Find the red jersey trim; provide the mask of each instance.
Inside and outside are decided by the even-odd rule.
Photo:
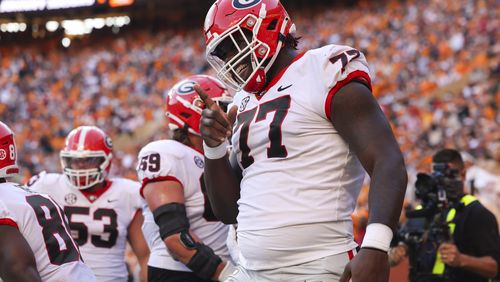
[[[9,226],[14,227],[19,230],[19,228],[17,224],[14,220],[7,218],[3,218],[1,219],[0,220],[0,225],[5,225]]]
[[[162,181],[173,181],[177,182],[182,185],[182,184],[176,177],[170,176],[162,176],[151,179],[147,178],[143,179],[142,184],[140,190],[140,194],[144,199],[143,190],[148,183],[150,183]]]
[[[369,76],[366,72],[360,70],[356,70],[356,71],[351,72],[344,80],[337,82],[333,88],[329,91],[325,102],[325,112],[328,119],[331,120],[331,105],[334,95],[344,86],[348,83],[354,80],[359,79],[371,90],[371,80]]]
[[[106,180],[106,186],[96,191],[90,192],[89,189],[79,190],[92,204],[95,201],[111,187],[112,183],[112,181],[108,180]],[[93,201],[92,199],[91,201],[90,196],[94,196],[95,197]]]
[[[349,251],[347,252],[348,256],[350,262],[353,258],[354,256],[353,250],[349,250]]]
[[[263,94],[261,95],[255,95],[258,101],[259,100],[260,100],[270,88],[274,86],[281,78],[289,67],[295,62],[301,58],[302,58],[305,53],[306,52],[302,52],[295,57],[288,66],[284,67],[270,82],[264,89],[261,93]]]

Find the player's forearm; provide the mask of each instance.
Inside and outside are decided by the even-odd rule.
[[[239,182],[230,165],[227,155],[225,158],[213,160],[205,158],[205,172],[204,177],[208,196],[214,213],[223,223],[228,224],[235,223],[238,212],[237,202],[240,196],[239,189],[240,191]]]
[[[33,282],[42,281],[38,273],[38,271],[35,265],[20,263],[9,263],[9,265],[1,269],[0,273],[0,277],[5,281]]]
[[[497,274],[498,266],[496,261],[492,257],[488,256],[484,257],[475,257],[463,254],[460,254],[460,267],[476,273],[486,278],[494,278]]]
[[[374,165],[370,183],[369,202],[369,223],[381,223],[387,225],[394,231],[396,228],[401,211],[405,194],[407,183],[407,174],[402,155],[394,153],[392,157],[387,157],[382,160],[377,161]]]
[[[218,280],[218,278],[225,267],[226,263],[221,260],[219,256],[215,254],[209,246],[203,245],[203,248],[195,247],[187,247],[180,238],[180,233],[165,238],[164,242],[171,256],[185,265],[193,271],[197,275],[205,279],[210,278],[213,280]],[[203,243],[197,236],[192,239],[199,244]],[[210,265],[216,267],[211,269],[205,267]],[[198,252],[202,252],[201,256],[196,257]],[[215,261],[218,264],[211,264]]]

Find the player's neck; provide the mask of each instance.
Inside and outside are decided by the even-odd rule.
[[[203,154],[203,140],[200,136],[190,133],[188,135],[189,142],[190,144],[188,146],[197,151]]]
[[[90,188],[86,189],[85,191],[89,193],[93,193],[97,192],[102,189],[106,187],[109,181],[105,180],[99,183],[98,183]]]
[[[295,58],[298,54],[298,51],[294,49],[290,48],[288,48],[285,46],[278,55],[273,65],[269,70],[267,73],[267,81],[268,83],[282,70],[291,64]]]

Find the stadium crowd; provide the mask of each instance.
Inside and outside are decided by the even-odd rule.
[[[323,7],[289,11],[299,28],[298,35],[302,37],[299,47],[304,50],[330,43],[351,45],[364,52],[370,64],[374,76],[373,91],[390,120],[406,159],[409,177],[427,169],[433,151],[444,146],[457,148],[469,156],[469,160],[488,168],[489,173],[500,171],[500,109],[500,92],[498,85],[500,58],[499,28],[500,20],[496,15],[500,8],[497,0],[444,0],[409,1],[388,1],[383,4],[363,0],[355,7],[336,6],[328,9]],[[0,118],[16,132],[24,180],[43,170],[60,171],[58,151],[62,148],[65,136],[77,125],[95,124],[114,138],[121,135],[134,135],[138,128],[149,122],[163,119],[165,94],[174,83],[187,75],[210,72],[204,57],[204,48],[200,28],[189,30],[135,31],[125,32],[118,38],[112,37],[101,40],[84,40],[66,50],[59,48],[42,49],[37,46],[0,48]],[[135,160],[139,146],[130,145],[116,151],[112,172],[135,179]],[[500,200],[500,183],[488,192]],[[168,134],[160,129],[151,139]],[[414,179],[410,178],[409,185],[413,185]]]

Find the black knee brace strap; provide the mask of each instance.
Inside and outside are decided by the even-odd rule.
[[[194,272],[199,277],[206,280],[210,280],[213,276],[216,271],[218,266],[222,261],[220,257],[215,254],[211,248],[203,244],[198,243],[196,246],[197,251],[191,259],[186,266]]]
[[[161,206],[154,210],[153,213],[155,222],[159,227],[160,231],[160,235],[163,240],[169,236],[180,232],[189,229],[190,225],[186,213],[185,205],[178,203],[170,203]]]

